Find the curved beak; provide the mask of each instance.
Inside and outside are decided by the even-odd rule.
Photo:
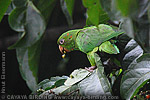
[[[62,54],[65,54],[66,52],[70,52],[70,51],[63,47],[59,45],[59,49]]]
[[[59,49],[62,54],[63,54],[63,50],[64,48],[63,47],[59,45]]]

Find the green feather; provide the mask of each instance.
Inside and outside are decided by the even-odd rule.
[[[76,39],[76,42],[78,46],[79,50],[85,53],[92,51],[95,47],[99,46],[104,42],[123,33],[124,32],[116,32],[112,29],[113,28],[107,25],[101,24],[97,27],[99,28],[98,30],[96,26],[94,26],[85,28],[80,30]]]
[[[87,54],[89,60],[92,66],[96,65],[95,64],[95,61],[93,57],[93,52],[96,52],[94,48],[98,48],[100,52],[101,51],[111,54],[118,54],[119,52],[119,51],[118,47],[114,44],[115,42],[114,40],[110,40],[111,38],[116,37],[124,32],[117,32],[112,29],[109,25],[101,24],[96,27],[96,26],[87,27],[82,29],[72,30],[66,32],[61,35],[57,43],[63,47],[70,51],[77,50],[79,50]],[[59,42],[63,39],[64,41],[64,43],[63,44]],[[71,37],[73,38],[70,38]],[[111,41],[108,41],[109,40]]]
[[[111,44],[111,42],[109,41],[107,41],[103,43],[99,46],[99,51],[101,51],[111,54],[118,54],[119,52],[119,50],[115,44]]]

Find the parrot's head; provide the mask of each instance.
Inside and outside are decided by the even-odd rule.
[[[60,36],[57,42],[58,46],[59,44],[59,49],[62,54],[66,54],[64,53],[72,51],[74,50],[77,50],[78,48],[76,44],[76,40],[75,42],[76,38],[77,35],[79,31],[78,29],[76,30],[71,30],[64,33]]]

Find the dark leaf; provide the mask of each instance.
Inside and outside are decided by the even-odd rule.
[[[55,77],[51,77],[49,81],[49,79],[46,79],[39,83],[38,86],[39,89],[44,89],[46,92],[46,90],[50,90],[50,89],[58,87],[62,85],[64,85],[65,80],[69,78],[67,76],[63,76],[61,77],[57,76]]]
[[[106,11],[110,19],[114,21],[121,21],[119,20],[123,18],[122,17],[120,11],[117,11],[119,10],[115,7],[118,6],[116,4],[116,0],[110,0],[112,1],[108,0],[100,0],[102,7],[104,10],[105,11]]]
[[[21,3],[20,0],[12,0],[14,5],[16,5],[14,6],[18,8],[21,7],[25,7],[27,3],[27,0],[21,0]]]
[[[148,0],[144,0],[140,1],[140,0],[138,2],[138,7],[134,13],[131,17],[133,25],[133,30],[134,28],[133,33],[133,37],[131,38],[134,38],[142,48],[143,48],[144,52],[150,52],[150,44],[149,40],[150,32],[150,27],[149,29],[150,25],[150,22],[148,18],[148,11],[150,8],[149,9],[150,3],[150,1]]]
[[[25,16],[26,15],[25,17],[22,16],[20,17],[24,19],[20,19],[24,21],[25,19],[25,23],[24,27],[26,32],[25,33],[20,40],[13,45],[8,48],[11,49],[23,47],[28,47],[34,44],[35,43],[42,37],[46,27],[45,21],[38,10],[36,8],[33,4],[33,3],[29,1],[28,3],[28,7],[27,5]],[[15,19],[18,21],[13,21],[9,20],[9,21],[13,23],[9,23],[13,25],[11,25],[13,28],[14,22],[18,22],[20,20]],[[10,16],[10,17],[10,19],[14,20],[14,19],[16,16]],[[19,25],[15,25],[15,26],[19,26],[20,29],[20,26]],[[21,16],[19,15],[18,15],[19,17],[18,18]],[[11,17],[15,17],[13,18],[11,18]]]
[[[148,14],[148,12],[150,8],[149,6],[150,4],[149,0],[121,0],[112,0],[110,3],[110,0],[101,0],[102,6],[104,9],[108,14],[110,18],[111,19],[116,21],[120,21],[121,22],[120,27],[123,31],[124,30],[127,35],[132,38],[135,39],[145,52],[150,52],[150,43],[149,39],[150,33],[149,35],[150,28],[149,30],[150,23],[148,19],[149,12]],[[125,16],[127,17],[124,17]]]
[[[11,27],[16,31],[23,31],[22,34],[18,34],[20,35],[20,39],[12,46],[8,48],[11,49],[12,49],[16,48],[17,56],[18,61],[20,66],[20,72],[23,78],[24,79],[31,90],[34,91],[38,88],[37,83],[37,75],[39,59],[40,55],[40,51],[42,40],[43,35],[45,30],[46,25],[45,21],[47,21],[54,7],[54,5],[53,5],[55,1],[47,2],[41,0],[36,2],[36,6],[33,5],[32,1],[26,0],[23,2],[20,0],[14,0],[15,5],[17,8],[13,10],[10,16],[9,17],[9,22]],[[56,82],[55,86],[61,85],[62,83],[62,81],[58,81],[60,82]],[[45,86],[44,88],[46,89],[47,87]],[[38,9],[35,7],[38,6]],[[48,10],[45,9],[49,9],[50,10]],[[44,17],[42,15],[43,13]],[[64,79],[63,82],[64,84]],[[44,2],[44,6],[43,4]]]
[[[66,17],[67,21],[69,25],[69,26],[73,25],[73,18],[72,17],[74,5],[74,0],[60,0],[60,3],[62,10]]]
[[[130,24],[131,28],[131,30],[130,28],[131,32],[127,33],[130,37],[134,38],[142,48],[143,48],[144,52],[149,52],[150,50],[150,44],[149,39],[150,33],[149,35],[150,29],[149,30],[150,23],[148,19],[148,5],[150,4],[149,0],[142,0],[144,1],[139,1],[138,4],[138,11],[134,12],[134,13],[131,17],[130,22],[131,23],[123,24],[125,25],[122,28],[127,25],[128,26]],[[128,29],[129,31],[129,27],[127,27],[123,30],[127,31]],[[123,22],[126,23],[126,21]]]
[[[123,49],[124,51],[124,49],[127,44],[131,39],[132,38],[129,38],[126,34],[122,34],[118,36],[116,40],[117,40],[117,43],[116,44],[120,51],[120,53]]]
[[[48,21],[54,8],[56,4],[56,1],[58,0],[33,0],[33,2],[37,8],[41,13],[44,18],[46,23],[48,23]]]
[[[23,78],[26,82],[29,88],[33,91],[35,91],[37,88],[37,75],[38,65],[40,52],[41,48],[40,50],[41,46],[41,40],[39,40],[39,41],[30,47],[26,48],[20,48],[16,49],[17,57],[20,67],[19,66],[20,72]]]
[[[91,76],[90,74],[90,76],[86,78],[78,84],[79,86],[81,96],[82,95],[87,96],[91,95],[90,96],[94,95],[92,96],[97,95],[95,96],[104,95],[111,95],[111,91],[109,91],[109,87],[108,87],[106,82],[105,84],[105,80],[98,71],[98,69],[95,69],[97,70],[93,72]]]
[[[143,51],[141,47],[137,44],[135,40],[134,41],[133,39],[129,41],[125,48],[122,52],[125,54],[121,63],[123,70],[126,70],[131,63],[136,59],[143,54]]]
[[[51,81],[49,79],[45,79],[39,83],[38,86],[38,87],[43,89],[43,85]]]
[[[149,2],[148,10],[147,14],[148,12],[149,23],[150,21],[150,4]]]
[[[143,87],[145,80],[146,82],[149,78],[150,80],[150,54],[145,54],[130,64],[128,68],[124,73],[123,77],[122,77],[120,89],[121,95],[123,99],[130,99],[138,92],[139,88],[140,86],[141,88],[141,84]]]
[[[16,8],[14,4],[12,3],[14,2],[11,2],[6,12],[5,11],[5,15],[10,15],[10,14],[12,11],[13,10]]]

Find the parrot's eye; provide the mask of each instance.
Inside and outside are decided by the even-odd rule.
[[[64,43],[64,39],[61,39],[60,42],[60,44],[63,44]]]

